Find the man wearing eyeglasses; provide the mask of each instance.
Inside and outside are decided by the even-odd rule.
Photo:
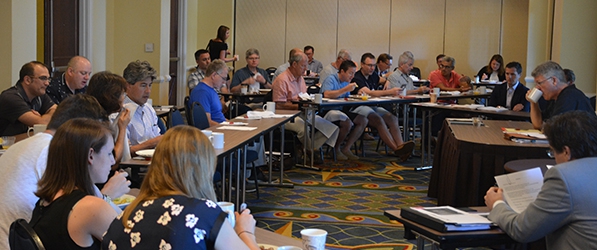
[[[258,50],[254,48],[251,48],[246,51],[246,56],[247,66],[236,71],[232,79],[230,87],[230,91],[233,93],[240,93],[242,87],[247,87],[249,91],[247,92],[255,92],[261,89],[271,89],[271,83],[267,73],[264,69],[258,67],[260,60],[260,55]]]
[[[204,109],[208,118],[210,126],[218,125],[222,122],[226,121],[218,95],[214,88],[220,88],[226,81],[228,73],[228,68],[222,60],[216,59],[209,64],[207,68],[205,77],[192,91],[190,97],[190,103],[199,102]]]
[[[32,61],[22,66],[19,75],[19,79],[14,86],[4,91],[0,95],[0,135],[5,136],[9,136],[26,133],[29,127],[35,124],[47,124],[51,117],[57,106],[45,92],[50,80],[48,68],[43,63],[36,61]]]
[[[517,213],[504,201],[503,190],[497,187],[492,187],[486,192],[485,203],[491,211],[487,217],[517,242],[531,242],[544,237],[547,249],[597,249],[597,214],[594,209],[597,205],[597,181],[597,170],[595,166],[597,162],[597,130],[595,126],[597,119],[594,112],[572,111],[554,117],[545,123],[544,132],[549,142],[550,150],[557,164],[545,172],[542,187],[535,200],[530,203],[523,212]]]
[[[69,60],[66,71],[59,77],[55,77],[47,87],[46,92],[51,99],[57,104],[58,104],[67,97],[74,94],[85,93],[86,88],[92,72],[91,73],[92,68],[89,60],[82,56],[75,56]]]
[[[430,88],[439,88],[443,91],[460,91],[469,90],[459,86],[459,82],[461,75],[454,71],[455,65],[455,59],[448,56],[444,56],[441,60],[439,65],[439,69],[431,72],[429,76]]]
[[[584,110],[596,115],[592,107],[589,100],[583,92],[577,89],[575,85],[569,85],[566,79],[564,71],[558,63],[552,61],[548,61],[536,67],[531,74],[536,82],[535,88],[543,92],[543,98],[548,101],[552,101],[548,108],[542,111],[540,105],[529,100],[527,93],[527,99],[531,102],[530,109],[531,121],[534,128],[541,129],[544,121],[556,115],[575,110]]]
[[[381,53],[377,59],[376,67],[373,74],[377,74],[379,77],[379,87],[384,86],[387,80],[388,75],[388,72],[392,65],[393,57],[390,55],[386,53]]]

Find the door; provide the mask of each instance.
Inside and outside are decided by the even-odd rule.
[[[169,69],[169,74],[171,77],[169,84],[169,88],[168,99],[169,105],[177,105],[177,88],[178,76],[177,78],[178,64],[180,58],[178,54],[178,30],[179,24],[178,22],[179,0],[171,0],[170,11],[171,11],[170,20],[170,37],[169,54],[170,58]]]
[[[67,64],[70,58],[79,54],[79,4],[78,0],[44,0],[44,63],[52,68],[51,76],[58,76],[66,70]]]

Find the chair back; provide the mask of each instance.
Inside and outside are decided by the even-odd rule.
[[[307,91],[308,94],[319,94],[321,88],[315,84],[308,86]]]
[[[270,80],[270,82],[273,82],[274,78],[275,72],[277,69],[276,67],[270,67],[264,70],[268,73],[268,76]]]
[[[9,234],[9,244],[11,249],[28,250],[45,250],[45,248],[39,237],[32,227],[29,225],[25,219],[17,219],[10,225]]]
[[[186,96],[184,100],[185,115],[187,120],[187,124],[191,126],[194,126],[192,116],[191,106],[190,97],[188,96]]]
[[[194,101],[191,107],[191,110],[193,125],[194,126],[202,130],[210,127],[208,118],[206,112],[202,106],[198,103]]]
[[[171,108],[169,113],[168,116],[168,128],[172,128],[172,127],[185,124],[183,117],[181,113],[178,109],[173,107],[174,108]],[[189,112],[191,111],[186,111]]]
[[[160,129],[160,134],[162,134],[162,135],[166,132],[167,128],[162,118],[158,117],[157,124]]]

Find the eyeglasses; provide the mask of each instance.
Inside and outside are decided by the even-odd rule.
[[[549,78],[542,80],[544,81],[538,81],[537,84],[540,85],[541,85],[545,82],[551,79],[554,79],[551,77],[547,77]]]
[[[259,57],[249,57],[246,59],[251,60],[258,60],[261,58]]]
[[[38,77],[32,76],[29,77],[36,79],[34,78],[36,78],[42,81],[43,82],[48,81],[52,81],[52,78],[51,77],[43,76]]]
[[[377,65],[375,64],[362,64],[365,66],[371,67],[375,67]]]
[[[224,80],[226,80],[228,76],[227,75],[223,76],[219,74],[221,73],[215,72],[218,76],[219,76]]]
[[[448,66],[441,64],[440,63],[439,68],[444,69],[442,68],[451,69],[453,68],[453,66],[449,66],[448,64]]]
[[[555,159],[555,151],[553,149],[550,149],[546,150],[546,152],[548,156],[549,157],[553,159],[554,157]]]

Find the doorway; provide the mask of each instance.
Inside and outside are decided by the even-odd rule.
[[[44,63],[51,67],[51,76],[56,77],[66,70],[68,62],[73,56],[79,55],[79,25],[80,21],[79,10],[79,0],[44,0]]]

